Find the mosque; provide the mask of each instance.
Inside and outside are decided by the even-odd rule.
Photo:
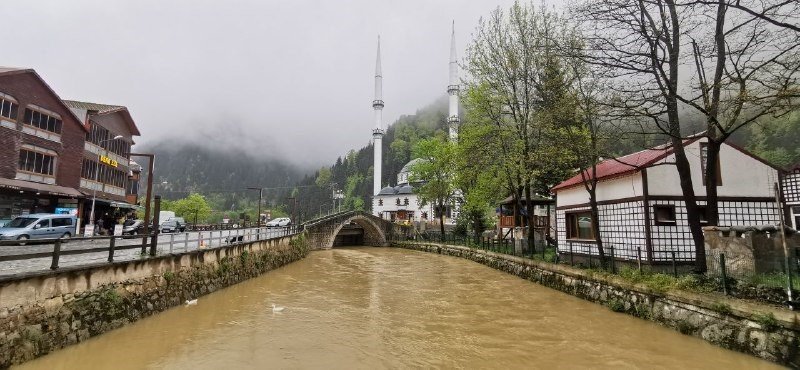
[[[385,132],[382,123],[382,111],[384,104],[382,97],[382,76],[379,39],[377,52],[375,80],[375,98],[372,103],[375,117],[375,127],[372,131],[373,135],[374,159],[373,191],[372,210],[375,215],[394,222],[431,222],[438,221],[438,215],[432,204],[421,205],[419,198],[414,192],[414,186],[418,186],[420,182],[412,182],[411,169],[420,159],[413,159],[404,166],[397,175],[397,185],[383,187],[381,183],[382,173],[382,153],[383,149],[382,140]],[[456,53],[455,35],[453,27],[451,38],[449,69],[449,83],[447,90],[449,97],[449,111],[447,120],[449,139],[454,142],[458,141],[459,117],[458,113],[459,99],[458,69]],[[445,223],[454,224],[459,214],[461,199],[460,193],[456,192],[451,199],[451,204],[445,207]]]

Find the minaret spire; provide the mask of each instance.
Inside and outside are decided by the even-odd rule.
[[[373,165],[373,194],[376,195],[381,191],[382,167],[382,139],[384,132],[382,122],[382,110],[384,106],[382,91],[382,77],[380,47],[380,36],[378,36],[378,40],[375,75],[375,88],[374,99],[372,103],[375,117],[375,127],[373,131],[374,160]]]
[[[456,50],[455,37],[454,22],[453,20],[451,39],[449,69],[449,84],[447,89],[449,96],[449,113],[448,117],[449,137],[452,142],[456,142],[458,139],[459,118],[458,114],[459,98],[459,87],[458,68]]]

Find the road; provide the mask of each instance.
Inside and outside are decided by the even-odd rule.
[[[248,228],[243,229],[160,234],[157,247],[157,254],[161,255],[195,250],[200,247],[200,239],[202,234],[203,248],[215,247],[226,244],[229,239],[240,236],[242,241],[250,241],[273,238],[288,234],[288,229],[284,228],[266,229]],[[107,262],[108,254],[109,239],[79,239],[75,238],[62,245],[61,250],[65,251],[98,248],[106,248],[105,251],[73,255],[59,256],[59,268]],[[0,261],[0,277],[23,273],[50,270],[52,256],[46,257],[12,261]],[[0,245],[0,256],[10,256],[33,253],[51,253],[55,247],[52,243],[30,243],[26,245]],[[140,258],[140,248],[121,250],[115,250],[114,261],[134,260]],[[126,246],[142,245],[142,237],[115,238],[115,248]]]

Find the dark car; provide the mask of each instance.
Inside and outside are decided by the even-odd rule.
[[[162,223],[160,232],[163,233],[172,233],[179,232],[180,230],[178,222],[174,220],[170,220]]]
[[[183,217],[174,217],[169,220],[171,221],[175,221],[177,224],[178,231],[183,232],[185,232],[186,228],[186,223]]]

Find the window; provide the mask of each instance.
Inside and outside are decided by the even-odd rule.
[[[55,227],[71,226],[72,224],[72,219],[70,218],[53,218],[52,221],[52,226]]]
[[[378,205],[381,206],[383,206],[383,200],[381,199],[378,200]]]
[[[26,108],[24,114],[23,123],[38,129],[60,134],[62,129],[62,122],[60,118],[56,117],[34,110],[30,108]]]
[[[82,179],[95,180],[95,176],[99,182],[121,188],[124,188],[127,180],[127,174],[124,172],[107,165],[103,165],[99,166],[99,173],[95,173],[98,171],[98,162],[87,159],[84,159],[81,174]]]
[[[676,225],[676,214],[674,205],[654,205],[653,208],[655,224],[658,225]]]
[[[704,187],[708,185],[708,182],[706,178],[706,170],[708,147],[708,143],[700,143],[701,168]],[[717,170],[716,173],[716,186],[722,186],[721,175],[721,168],[719,156],[717,156],[716,165]]]
[[[0,116],[14,120],[18,119],[17,118],[18,110],[18,103],[14,100],[4,94],[0,93]]]
[[[54,156],[40,152],[27,149],[21,149],[20,151],[18,169],[22,171],[50,176],[54,176],[54,172],[56,159]]]
[[[401,205],[401,201],[400,198],[397,198],[396,200],[396,204],[397,206]]]
[[[407,198],[405,198],[403,204],[404,202],[404,205],[408,206],[409,204],[409,199]]]
[[[700,219],[700,223],[703,224],[707,224],[709,223],[708,219],[707,208],[706,206],[697,206]]]
[[[50,226],[50,221],[49,219],[45,219],[40,221],[35,224],[34,228],[49,228]]]
[[[592,222],[591,212],[584,212],[570,213],[566,214],[566,225],[567,239],[595,239],[595,234]]]
[[[102,147],[110,152],[114,153],[121,156],[126,157],[130,151],[130,143],[122,139],[112,140],[116,135],[103,127],[92,121],[90,131],[86,135],[86,141]]]

